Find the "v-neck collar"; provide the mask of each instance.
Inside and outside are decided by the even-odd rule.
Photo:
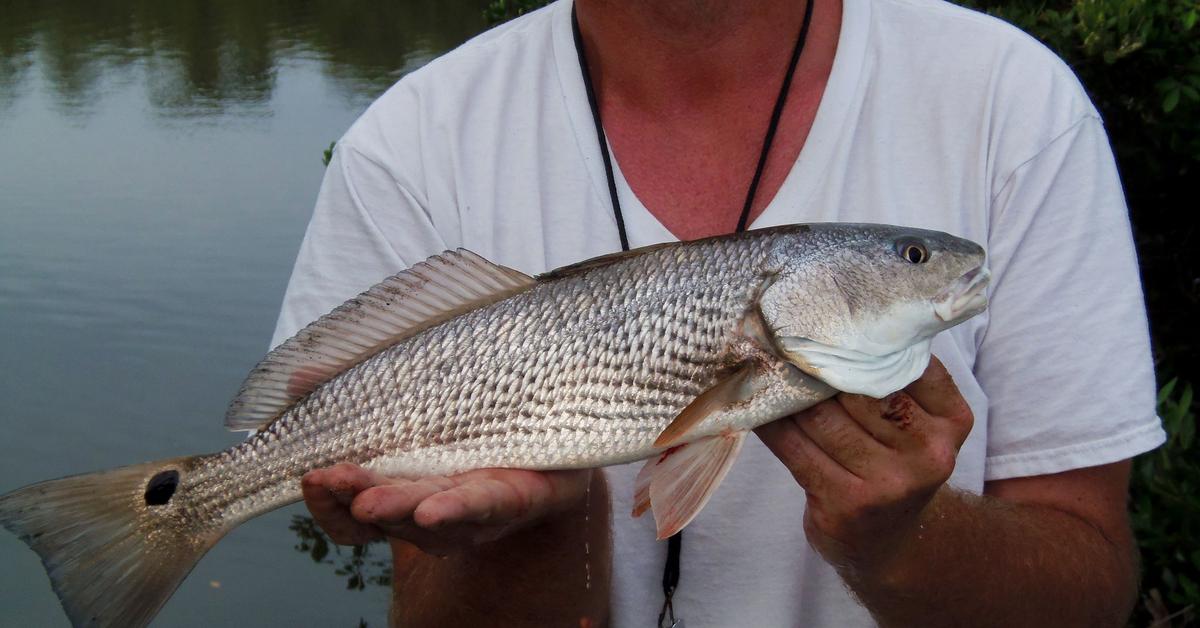
[[[830,163],[838,140],[843,132],[862,82],[870,22],[871,0],[843,0],[843,14],[834,61],[815,117],[801,152],[769,204],[749,225],[751,229],[795,222],[805,217],[797,212],[814,193]],[[607,181],[573,38],[571,22],[572,0],[565,0],[555,5],[552,20],[554,58],[571,124],[595,193],[601,198],[604,207],[611,206]],[[615,180],[631,247],[679,240],[638,198],[623,175],[616,155],[610,151]]]

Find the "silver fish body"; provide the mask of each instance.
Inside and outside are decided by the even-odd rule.
[[[550,274],[531,290],[471,312],[394,345],[329,382],[244,443],[190,473],[196,492],[265,503],[238,510],[250,516],[298,498],[298,477],[308,470],[348,460],[400,478],[450,474],[483,467],[550,469],[595,467],[637,460],[652,455],[654,439],[689,402],[713,384],[736,360],[731,350],[739,339],[739,323],[754,305],[771,239],[763,236],[747,241],[720,239],[689,247],[668,247],[588,271]],[[814,402],[833,393],[815,382]],[[262,485],[270,499],[247,490]]]
[[[686,243],[663,245],[585,262],[510,286],[502,298],[446,315],[393,342],[380,333],[385,345],[352,357],[337,374],[303,375],[305,351],[323,359],[357,352],[323,330],[382,325],[390,300],[453,305],[456,287],[419,281],[363,298],[381,318],[359,320],[352,304],[339,327],[319,327],[290,354],[286,374],[259,368],[267,393],[240,395],[268,422],[242,443],[215,454],[161,461],[38,484],[0,497],[0,521],[41,553],[68,614],[77,625],[145,625],[203,553],[235,525],[300,498],[300,477],[309,470],[347,461],[396,477],[443,475],[489,467],[537,469],[589,468],[634,461],[689,443],[714,443],[818,402],[842,390],[873,392],[903,387],[923,369],[932,335],[980,310],[983,252],[977,245],[940,233],[876,225],[796,225]],[[98,593],[98,585],[122,578],[133,593]],[[71,562],[82,551],[102,557],[76,570]],[[481,286],[461,292],[486,291],[487,276],[466,276]],[[93,514],[93,520],[65,521],[62,513]],[[692,509],[698,511],[714,487],[707,487]],[[307,387],[278,382],[287,374]],[[741,438],[722,449],[735,456]],[[109,540],[104,548],[82,536]]]

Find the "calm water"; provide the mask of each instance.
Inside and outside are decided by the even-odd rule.
[[[147,460],[220,449],[235,441],[221,426],[225,406],[247,371],[266,350],[281,296],[322,175],[321,150],[340,135],[370,101],[399,77],[483,28],[482,1],[427,0],[389,3],[252,0],[150,2],[146,0],[39,1],[0,0],[0,375],[0,493],[38,480]],[[158,626],[264,625],[317,626],[385,625],[387,588],[346,589],[350,576],[334,572],[351,555],[330,553],[320,565],[295,547],[301,540],[288,526],[303,509],[295,507],[257,519],[233,532],[204,559],[160,614]],[[68,625],[36,556],[8,533],[0,532],[0,626]]]

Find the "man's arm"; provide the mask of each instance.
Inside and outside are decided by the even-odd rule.
[[[1125,512],[1125,495],[1130,465],[1128,461],[1052,475],[991,482],[983,498],[945,487],[935,495],[919,523],[918,530],[886,564],[874,570],[846,571],[847,582],[883,626],[997,625],[1124,626],[1136,598],[1135,555]]]
[[[603,472],[575,471],[538,472],[496,469],[473,471],[449,478],[435,477],[413,481],[384,478],[352,465],[345,464],[308,473],[303,480],[305,501],[317,522],[339,544],[358,544],[387,535],[393,549],[394,585],[391,624],[406,626],[563,626],[591,628],[607,625],[611,567],[610,500]]]
[[[805,529],[811,543],[836,569],[882,626],[1031,625],[1122,626],[1132,605],[1136,588],[1132,541],[1124,509],[1129,463],[1124,462],[1046,476],[991,482],[982,498],[946,486],[957,452],[972,425],[970,412],[946,371],[935,359],[921,379],[885,401],[844,394],[793,417],[759,428],[760,437],[785,464],[808,495]]]

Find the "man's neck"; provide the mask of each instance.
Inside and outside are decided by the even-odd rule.
[[[795,44],[805,8],[804,0],[761,0],[754,2],[730,2],[711,0],[576,0],[576,9],[594,82],[599,92],[632,108],[669,114],[674,107],[703,108],[722,94],[758,92],[766,85],[778,87],[780,75]],[[810,44],[836,39],[836,24],[826,24],[819,18],[828,13],[818,11],[810,28]]]
[[[763,148],[763,140],[803,20],[805,0],[757,0],[753,2],[713,2],[706,0],[575,0],[579,23],[608,142],[633,193],[660,222],[681,240],[731,232],[737,224]],[[778,130],[748,216],[752,223],[776,194],[799,155],[813,123],[833,63],[841,22],[842,0],[813,0],[813,13],[804,50],[795,71]]]

